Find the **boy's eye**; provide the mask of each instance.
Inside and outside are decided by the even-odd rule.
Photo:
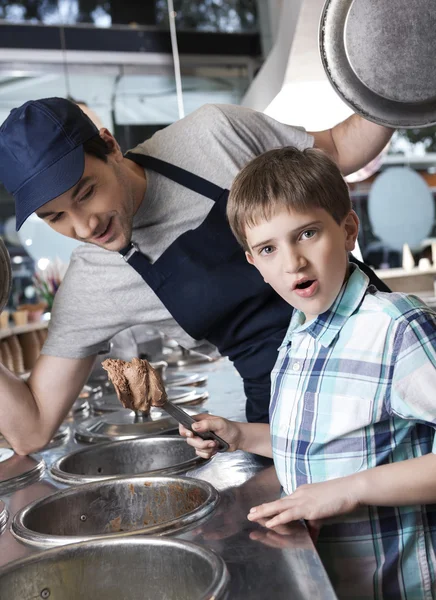
[[[316,231],[314,230],[307,230],[303,232],[301,236],[303,240],[304,239],[311,239],[316,233]]]
[[[274,250],[274,247],[272,246],[265,246],[260,250],[259,254],[264,256],[267,255],[271,254]]]

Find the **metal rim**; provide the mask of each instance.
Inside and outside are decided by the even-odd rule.
[[[95,432],[91,429],[112,416],[121,413],[127,414],[128,409],[121,409],[120,411],[107,413],[103,416],[93,417],[82,422],[76,426],[75,433],[76,440],[92,444],[94,443],[120,441],[131,440],[139,438],[152,437],[159,435],[168,434],[174,431],[178,431],[178,423],[170,417],[161,419],[162,423],[161,429],[157,431],[153,431],[149,433],[119,433],[112,436],[108,434]]]
[[[122,475],[118,474],[112,475],[83,475],[70,473],[62,469],[65,462],[75,456],[88,454],[95,451],[95,447],[80,449],[62,457],[53,463],[50,470],[53,479],[66,484],[73,485],[104,481],[115,480],[123,476],[128,477],[138,476],[139,473],[128,475],[129,474]],[[143,476],[149,477],[175,475],[181,473],[185,473],[208,462],[198,456],[196,456],[191,459],[183,463],[169,467],[147,471]],[[154,436],[149,438],[137,438],[133,440],[121,440],[99,444],[97,447],[100,450],[106,447],[110,448],[127,443],[139,443],[147,445],[162,441],[170,443],[177,443],[181,442],[186,444],[185,439],[177,436]]]
[[[0,313],[7,303],[10,294],[12,282],[12,275],[11,271],[10,256],[4,243],[0,238]]]
[[[62,444],[69,437],[70,433],[70,427],[64,423],[58,429],[50,441],[42,450],[47,450],[58,446]]]
[[[93,535],[73,536],[65,536],[39,533],[27,528],[24,523],[28,514],[34,509],[51,503],[56,500],[74,496],[81,492],[85,493],[87,489],[91,490],[98,485],[103,488],[112,484],[114,480],[109,480],[97,483],[86,483],[81,486],[67,489],[56,492],[44,498],[35,501],[18,511],[13,518],[11,526],[11,532],[17,539],[26,544],[39,547],[46,547],[61,546],[78,542],[91,541],[102,538],[106,539],[132,537],[140,535],[151,535],[155,534],[166,535],[186,529],[193,523],[202,520],[214,510],[219,501],[219,493],[212,485],[205,481],[187,477],[143,477],[139,476],[133,477],[127,476],[123,477],[117,477],[115,481],[137,482],[142,484],[159,482],[165,485],[175,484],[181,481],[189,481],[190,484],[194,483],[206,493],[206,498],[200,506],[184,515],[156,525],[150,525],[133,531],[125,532],[103,533]]]
[[[230,579],[229,573],[223,558],[210,548],[205,548],[193,542],[155,537],[146,537],[148,538],[102,539],[94,540],[90,542],[83,542],[71,544],[61,548],[54,548],[11,562],[7,566],[0,568],[0,578],[14,571],[36,563],[50,562],[57,558],[67,562],[70,557],[77,560],[77,552],[81,550],[91,553],[103,548],[108,548],[108,552],[117,549],[130,546],[156,547],[169,546],[176,547],[181,550],[191,552],[210,564],[213,578],[208,588],[197,600],[220,600],[226,592]],[[138,553],[138,560],[140,560],[141,553]]]
[[[379,124],[391,127],[425,127],[436,124],[436,100],[422,103],[403,103],[385,98],[375,93],[360,81],[349,62],[345,46],[344,33],[347,18],[354,0],[326,0],[321,15],[319,30],[319,43],[321,59],[326,75],[332,86],[344,102],[351,108],[365,118]]]
[[[199,390],[198,388],[191,386],[186,386],[184,387],[178,387],[168,388],[169,391],[168,396],[169,401],[175,404],[190,406],[199,405],[209,398],[209,394],[207,390]],[[111,393],[109,403],[108,401],[108,395],[101,396],[91,401],[92,413],[98,416],[119,411],[122,406],[118,400],[115,402],[116,395]],[[174,398],[172,397],[171,390],[179,390],[179,395],[175,394]]]
[[[8,511],[5,504],[1,499],[0,501],[0,535],[5,529],[8,521],[9,515]]]
[[[46,466],[44,461],[39,455],[29,455],[30,458],[35,460],[35,465],[30,469],[20,474],[15,475],[2,482],[0,480],[0,492],[6,494],[21,488],[31,483],[34,483],[40,479],[45,470]]]

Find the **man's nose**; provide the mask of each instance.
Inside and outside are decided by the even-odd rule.
[[[91,238],[96,230],[97,224],[92,216],[82,214],[78,215],[77,214],[72,216],[72,223],[76,238],[83,240],[87,240]]]

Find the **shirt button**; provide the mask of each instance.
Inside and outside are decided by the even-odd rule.
[[[300,369],[300,363],[298,362],[294,362],[293,365],[293,371],[299,371]]]

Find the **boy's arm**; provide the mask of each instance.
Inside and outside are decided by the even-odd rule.
[[[270,428],[269,424],[261,423],[238,423],[241,437],[240,440],[239,449],[248,452],[271,458],[272,458],[272,448],[271,443]]]
[[[338,165],[343,175],[347,175],[358,170],[367,164],[379,154],[390,140],[394,130],[371,122],[354,113],[347,119],[328,130],[310,133],[314,138],[314,146],[323,150],[332,157]]]
[[[431,454],[397,463],[379,466],[356,474],[319,483],[301,485],[294,493],[279,500],[252,508],[247,518],[254,521],[273,517],[264,524],[269,528],[292,521],[302,519],[312,522],[339,516],[353,511],[360,505],[387,506],[404,506],[436,503],[436,455]]]
[[[266,524],[271,527],[297,519],[317,520],[341,515],[351,511],[360,505],[399,506],[418,504],[436,503],[436,437],[432,454],[395,463],[383,465],[344,477],[324,482],[300,486],[292,495],[278,501],[255,508],[249,518],[254,520],[278,515]],[[408,302],[407,317],[397,322],[393,331],[393,338],[390,344],[394,351],[387,369],[392,367],[392,380],[389,397],[386,401],[388,410],[395,417],[426,424],[436,429],[436,406],[435,401],[436,379],[436,313],[418,304],[415,298],[403,299]]]
[[[269,425],[262,423],[244,423],[231,421],[221,417],[203,414],[194,417],[197,422],[191,426],[195,431],[204,433],[212,431],[226,441],[229,445],[229,451],[241,450],[261,455],[267,457],[272,457],[272,451],[270,437]],[[207,459],[214,455],[217,450],[216,442],[204,440],[180,425],[179,430],[180,434],[187,438],[188,444],[196,448],[197,455]]]
[[[381,506],[405,506],[419,504],[429,504],[436,503],[436,455],[432,453],[424,456],[396,463],[379,466],[361,473],[356,474],[349,477],[349,484],[355,487],[356,500],[359,504]]]

